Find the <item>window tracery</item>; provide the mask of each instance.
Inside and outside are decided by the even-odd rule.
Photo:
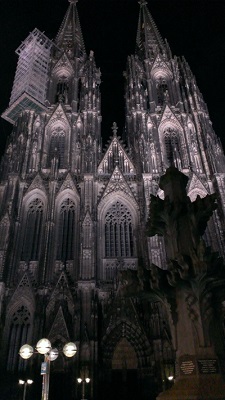
[[[74,249],[75,227],[75,209],[76,209],[74,201],[68,198],[68,199],[64,200],[61,205],[59,219],[58,237],[57,244],[57,259],[64,262],[68,260],[74,260]]]
[[[118,201],[113,204],[107,212],[105,218],[105,253],[106,257],[130,257],[134,256],[133,230],[132,220],[132,216],[130,212],[127,207],[123,204]]]
[[[52,166],[51,165],[51,160],[55,158],[58,158],[58,166],[59,168],[63,168],[65,163],[65,130],[60,126],[59,126],[54,128],[54,129],[51,133],[49,149],[49,154],[48,167]]]
[[[24,238],[23,244],[22,255],[22,260],[28,261],[33,260],[38,260],[39,256],[41,243],[42,233],[43,216],[44,210],[44,205],[41,199],[37,198],[31,202],[28,207]]]
[[[164,131],[164,140],[166,153],[167,161],[169,165],[173,165],[174,164],[179,170],[181,167],[181,151],[180,140],[178,132],[174,129],[170,127]]]
[[[68,104],[68,99],[69,85],[67,81],[65,80],[60,80],[57,84],[57,102]]]
[[[12,317],[11,322],[9,336],[8,356],[7,365],[7,370],[12,371],[17,368],[22,369],[24,361],[18,356],[19,350],[22,345],[27,342],[29,338],[29,334],[31,323],[31,316],[29,311],[26,306],[22,305],[14,313]]]

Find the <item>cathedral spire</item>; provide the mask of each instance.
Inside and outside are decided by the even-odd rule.
[[[63,49],[70,55],[78,57],[82,57],[86,53],[80,23],[78,14],[76,4],[79,0],[68,0],[70,4],[66,13],[55,40],[56,43],[59,48]]]
[[[140,7],[139,20],[138,24],[138,28],[136,40],[136,52],[139,56],[152,59],[160,52],[164,52],[165,45],[163,40],[151,15],[147,7],[147,1],[143,0],[139,0]]]

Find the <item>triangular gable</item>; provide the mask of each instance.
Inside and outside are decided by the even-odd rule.
[[[64,271],[62,271],[55,287],[52,293],[48,307],[49,309],[49,306],[52,300],[54,300],[57,298],[57,294],[62,291],[62,286],[63,288],[64,294],[67,295],[65,296],[71,300],[72,300],[72,296],[70,291],[67,277]]]
[[[195,174],[194,173],[188,183],[187,188],[187,193],[191,200],[192,201],[194,201],[198,194],[201,198],[202,198],[206,196],[209,193],[203,184]]]
[[[57,338],[69,340],[70,339],[68,330],[64,316],[63,311],[61,306],[60,306],[53,323],[52,325],[48,336],[51,341],[52,339],[52,341]]]
[[[18,284],[16,289],[11,298],[10,301],[9,307],[14,304],[14,302],[26,303],[28,306],[28,303],[31,307],[33,306],[35,301],[32,286],[32,284],[27,273],[28,272],[25,272]]]
[[[35,189],[38,189],[44,192],[45,194],[46,192],[46,190],[43,184],[43,181],[39,173],[35,176],[35,177],[30,185],[27,190],[27,192],[29,192]]]
[[[168,105],[167,105],[164,110],[161,120],[159,124],[159,129],[165,125],[171,124],[176,126],[179,130],[183,131],[183,129],[179,121],[173,112]]]
[[[115,340],[117,335],[121,338],[121,333],[123,332],[125,337],[130,336],[131,332],[130,328],[132,327],[134,331],[132,332],[139,332],[145,339],[147,343],[148,340],[138,317],[137,311],[133,306],[131,299],[127,298],[121,298],[121,295],[117,295],[114,301],[111,306],[108,315],[110,316],[106,322],[106,327],[105,334],[103,337],[103,342],[108,341],[113,332],[114,339],[113,337],[112,340]]]
[[[116,166],[106,187],[103,193],[102,199],[103,198],[104,198],[111,193],[119,191],[127,194],[128,196],[133,198],[134,200],[134,196],[132,192],[123,175],[118,166]]]
[[[154,76],[154,73],[156,73],[156,71],[160,70],[160,72],[164,72],[163,71],[168,75],[172,77],[172,72],[168,65],[166,63],[161,57],[159,54],[156,57],[154,62],[152,66],[151,72]]]
[[[114,161],[115,164],[115,160],[120,164],[120,161],[122,158],[124,166],[119,165],[122,170],[126,173],[135,173],[135,169],[133,164],[120,142],[117,136],[115,134],[103,158],[98,167],[98,173],[111,173],[110,169],[112,168],[110,159],[111,157]]]
[[[62,184],[60,189],[59,192],[60,193],[65,190],[68,189],[69,189],[76,193],[76,194],[79,198],[80,196],[77,189],[72,177],[70,173],[68,173],[66,177],[66,178]]]
[[[56,107],[56,108],[51,116],[48,121],[46,125],[46,129],[48,130],[50,128],[58,122],[64,123],[65,124],[69,127],[70,127],[70,123],[68,119],[65,111],[61,103]]]
[[[69,288],[69,286],[67,277],[65,272],[63,271],[62,271],[56,285],[53,293],[59,290],[61,290],[62,287],[70,289]]]
[[[28,276],[27,273],[25,273],[19,283],[18,286],[18,287],[22,288],[21,287],[25,288],[26,287],[31,287],[31,284]]]
[[[88,210],[83,221],[83,226],[88,226],[92,225],[93,222],[89,211]]]
[[[63,54],[61,57],[57,62],[54,67],[52,71],[52,73],[57,75],[62,76],[64,75],[66,78],[68,75],[72,75],[74,71],[73,72],[73,67],[69,59],[65,53],[63,53]]]

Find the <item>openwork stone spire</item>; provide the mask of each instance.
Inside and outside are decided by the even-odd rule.
[[[147,1],[143,0],[139,0],[140,7],[140,11],[139,18],[137,35],[136,40],[136,52],[139,56],[152,59],[160,52],[163,52],[165,45],[163,40],[151,15],[147,7]]]
[[[74,56],[81,57],[86,54],[79,18],[76,6],[77,0],[68,0],[70,4],[67,11],[55,40],[58,47],[65,50],[69,54]]]

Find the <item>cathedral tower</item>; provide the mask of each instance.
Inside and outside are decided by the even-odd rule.
[[[174,368],[174,350],[171,343],[169,323],[166,311],[160,303],[148,299],[124,298],[118,295],[118,271],[136,270],[140,262],[148,270],[152,263],[163,269],[168,268],[163,239],[157,236],[147,239],[145,229],[152,194],[163,198],[164,194],[159,188],[159,178],[172,164],[189,177],[187,191],[191,200],[216,192],[218,199],[218,209],[210,220],[205,240],[224,257],[225,201],[225,159],[220,142],[213,130],[206,105],[198,88],[194,77],[186,61],[172,56],[169,46],[161,37],[147,7],[147,1],[141,0],[135,54],[128,58],[125,88],[127,148],[117,134],[117,124],[113,123],[111,140],[106,151],[102,152],[101,125],[101,97],[100,92],[101,74],[96,65],[93,51],[86,53],[77,8],[77,0],[69,0],[68,8],[55,40],[51,41],[37,29],[33,30],[17,50],[18,62],[9,106],[2,116],[14,125],[1,164],[0,197],[0,306],[2,343],[1,350],[1,367],[10,383],[20,374],[39,374],[39,361],[21,361],[17,353],[24,343],[34,344],[42,337],[48,337],[53,346],[62,347],[67,341],[75,341],[78,348],[77,356],[71,362],[61,358],[52,365],[50,390],[56,399],[80,398],[80,394],[76,379],[82,372],[92,379],[87,391],[89,399],[115,398],[122,391],[125,399],[136,399],[138,390],[140,399],[152,398],[165,388],[166,377]],[[40,382],[36,382],[33,399],[39,398]],[[3,385],[3,399],[8,398],[9,388]]]

